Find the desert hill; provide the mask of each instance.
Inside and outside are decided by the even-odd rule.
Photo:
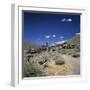
[[[24,77],[31,77],[46,76],[53,76],[57,75],[55,76],[62,75],[80,75],[80,35],[78,35],[74,36],[74,37],[70,39],[65,42],[61,43],[56,43],[50,46],[47,46],[49,47],[45,49],[47,50],[40,49],[42,51],[38,52],[39,49],[38,48],[42,47],[39,45],[34,44],[30,43],[26,43],[25,41],[24,46],[24,50],[27,50],[31,48],[38,49],[38,51],[37,49],[34,53],[28,52],[29,53],[24,53]],[[74,47],[73,48],[69,48],[67,47],[71,46],[74,45]]]
[[[35,48],[36,49],[42,47],[40,45],[32,44],[33,43],[24,42],[24,50],[27,50],[31,48]]]
[[[76,45],[80,45],[80,35],[77,35],[75,36],[66,42],[69,44],[74,45],[78,46]]]

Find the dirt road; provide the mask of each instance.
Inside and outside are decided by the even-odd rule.
[[[80,58],[73,58],[72,56],[68,55],[62,55],[62,56],[65,60],[66,64],[68,64],[72,65],[73,75],[79,75],[80,73]]]

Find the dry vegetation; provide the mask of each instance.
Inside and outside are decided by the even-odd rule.
[[[33,53],[32,55],[31,53],[26,53],[26,50],[24,54],[24,77],[39,77],[39,76],[53,76],[54,75],[55,76],[55,75],[58,76],[58,75],[79,75],[80,74],[80,41],[78,40],[77,39],[79,39],[79,37],[77,39],[76,38],[75,39],[74,38],[72,40],[68,42],[70,44],[71,43],[71,44],[74,43],[75,44],[75,47],[74,48],[68,48],[68,49],[66,48],[59,49],[59,47],[57,48],[57,46],[55,46],[55,50],[52,50],[52,48],[51,49],[52,51],[48,51],[49,50],[42,51],[38,53]],[[73,42],[73,40],[75,41]],[[77,42],[75,40],[77,40]],[[34,46],[35,48],[36,46]],[[76,44],[77,43],[77,44]]]

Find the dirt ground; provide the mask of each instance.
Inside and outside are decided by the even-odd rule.
[[[73,58],[72,56],[68,55],[61,55],[64,59],[65,60],[65,64],[61,65],[56,65],[54,61],[51,59],[50,58],[50,62],[48,63],[48,67],[49,66],[47,70],[50,76],[51,75],[79,75],[80,73],[80,58]]]
[[[63,55],[61,56],[65,59],[66,63],[72,65],[73,74],[75,75],[79,75],[80,73],[80,57],[78,58],[74,58],[69,55]]]

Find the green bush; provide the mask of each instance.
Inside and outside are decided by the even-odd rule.
[[[45,68],[44,70],[42,66],[38,64],[38,62],[33,61],[35,62],[31,62],[29,63],[24,65],[24,77],[31,77],[42,76],[46,76],[46,73],[47,75]]]

